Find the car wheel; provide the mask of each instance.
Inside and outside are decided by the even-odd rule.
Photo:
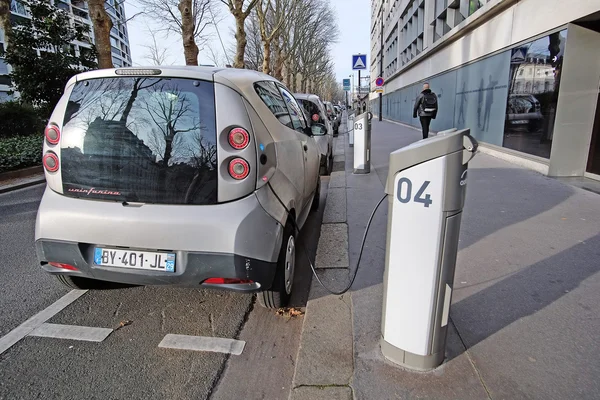
[[[270,289],[258,293],[257,298],[259,304],[264,307],[273,309],[280,308],[287,306],[291,293],[293,284],[295,264],[296,248],[294,229],[289,221],[285,227],[281,250],[278,258],[274,280]]]
[[[81,277],[76,276],[62,275],[54,275],[59,282],[64,285],[72,289],[91,290],[110,289],[119,288],[132,287],[133,285],[122,284],[104,281]]]
[[[316,192],[313,198],[312,204],[311,205],[311,209],[312,211],[316,211],[319,209],[320,201],[320,194],[321,182],[319,178],[319,183],[318,181]]]
[[[327,167],[328,160],[326,156],[321,155],[320,162],[319,175],[321,176],[328,175],[327,170],[328,172],[328,165]]]

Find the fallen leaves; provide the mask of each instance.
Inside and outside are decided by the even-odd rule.
[[[281,308],[276,311],[276,314],[280,316],[286,316],[289,318],[293,318],[295,317],[304,315],[304,311],[301,310],[293,307],[288,307],[290,308]]]
[[[130,320],[124,320],[119,323],[119,326],[114,329],[114,331],[116,331],[124,327],[132,324],[134,322]]]

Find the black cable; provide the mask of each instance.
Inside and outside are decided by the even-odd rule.
[[[301,245],[301,246],[308,261],[312,271],[319,284],[328,292],[333,295],[341,295],[347,292],[352,287],[357,275],[365,244],[369,229],[375,214],[382,202],[389,196],[387,194],[382,197],[373,210],[368,221],[362,240],[357,264],[350,282],[342,291],[334,291],[330,289],[323,283],[318,275],[311,259],[307,251],[305,246]],[[291,213],[274,190],[269,181],[267,184],[279,202],[289,215]],[[292,223],[297,234],[299,234],[300,230],[294,219],[291,219]]]

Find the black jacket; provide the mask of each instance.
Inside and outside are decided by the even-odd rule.
[[[432,93],[431,89],[426,89],[419,94],[416,99],[413,112],[413,118],[417,118],[417,114],[420,117],[430,117],[434,119],[436,118],[437,114],[437,108],[435,112],[425,112],[423,108],[423,102],[424,94],[427,93]]]

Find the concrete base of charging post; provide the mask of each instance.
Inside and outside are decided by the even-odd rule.
[[[386,191],[388,195],[388,227],[383,302],[381,351],[386,358],[394,363],[416,370],[428,370],[439,366],[444,359],[461,219],[466,194],[467,172],[468,163],[477,150],[477,142],[469,134],[469,130],[453,130],[441,132],[433,138],[422,140],[391,153]]]
[[[354,131],[354,162],[353,167],[354,169],[353,174],[366,174],[370,173],[370,161],[371,139],[371,121],[373,116],[371,112],[365,112],[365,113],[358,115],[355,120],[353,129]]]

